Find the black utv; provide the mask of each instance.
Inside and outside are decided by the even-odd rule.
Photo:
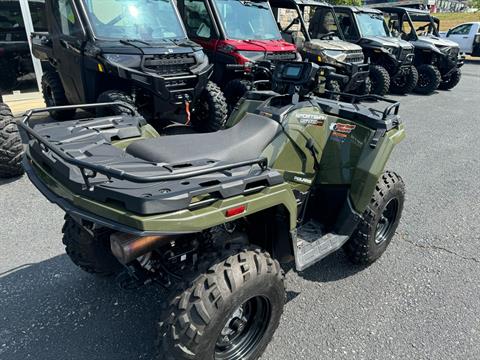
[[[2,0],[0,3],[0,93],[4,93],[9,92],[15,89],[20,79],[34,72],[29,45],[20,7],[19,1],[7,0]],[[29,2],[32,19],[34,27],[40,31],[46,30],[43,3],[37,0]]]
[[[445,39],[439,38],[438,28],[439,24],[438,19],[432,17],[428,11],[409,8],[393,7],[378,7],[388,19],[388,27],[393,35],[410,42],[415,47],[415,56],[414,63],[420,76],[416,87],[414,91],[423,94],[430,94],[438,88],[445,90],[450,89],[457,85],[461,77],[461,73],[460,68],[463,64],[463,57],[460,53],[458,44],[452,41]]]
[[[278,24],[283,38],[288,41],[295,44],[303,59],[321,65],[326,78],[326,86],[328,90],[338,92],[368,94],[370,92],[369,65],[364,63],[364,57],[361,46],[345,41],[332,6],[324,2],[313,0],[269,0],[273,10],[277,13]]]
[[[370,76],[372,84],[371,92],[375,94],[382,95],[386,94],[389,90],[393,93],[401,94],[405,94],[412,91],[415,87],[418,79],[418,74],[413,64],[414,58],[414,50],[412,45],[408,42],[399,38],[392,36],[385,22],[381,11],[374,9],[364,7],[346,6],[335,6],[334,8],[343,33],[346,40],[356,43],[362,47],[365,57],[365,61],[370,64]]]
[[[42,88],[47,107],[72,104],[117,102],[132,105],[157,129],[163,129],[172,123],[190,125],[201,131],[217,131],[226,120],[226,102],[220,89],[209,78],[213,69],[201,47],[188,39],[176,7],[172,0],[153,1],[149,0],[46,0],[48,33],[33,33],[33,54],[47,64],[42,81]],[[117,114],[129,111],[127,106],[116,105],[107,110],[103,108],[96,112],[99,116]],[[58,119],[70,118],[75,110],[61,109],[50,113]]]

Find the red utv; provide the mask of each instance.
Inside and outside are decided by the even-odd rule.
[[[233,64],[242,65],[266,60],[273,62],[280,60],[300,60],[300,56],[297,52],[294,45],[283,40],[268,1],[232,0],[178,0],[177,4],[190,38],[203,46],[211,62],[215,64],[212,80],[218,84],[224,91],[229,106],[233,106],[237,101],[249,88],[250,81],[245,81],[246,77],[251,77],[248,70],[239,72],[238,67],[226,66]],[[265,73],[265,80],[269,80],[269,74]],[[260,75],[256,74],[257,80]]]

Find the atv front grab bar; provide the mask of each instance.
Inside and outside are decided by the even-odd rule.
[[[96,177],[97,173],[103,174],[109,178],[115,178],[121,180],[126,180],[139,183],[145,183],[185,179],[188,178],[242,167],[252,165],[259,165],[262,170],[266,169],[269,161],[264,157],[227,164],[214,166],[207,168],[176,173],[172,167],[167,164],[148,163],[160,167],[171,173],[164,175],[142,176],[122,170],[114,168],[108,165],[94,164],[68,156],[63,151],[43,137],[29,125],[29,121],[32,115],[44,112],[77,108],[90,108],[116,105],[120,104],[128,108],[128,104],[118,103],[98,103],[100,104],[76,105],[58,106],[40,109],[33,109],[28,111],[23,118],[16,122],[20,130],[25,132],[26,137],[24,140],[25,145],[28,145],[25,140],[33,137],[44,147],[48,149],[67,163],[76,166],[80,169],[84,182],[88,189],[93,189],[89,180]],[[136,113],[134,109],[130,109]],[[86,172],[90,169],[90,173]]]
[[[399,110],[400,102],[384,97],[374,94],[369,94],[361,95],[345,93],[341,92],[337,92],[326,90],[325,92],[329,94],[338,95],[347,97],[351,98],[351,104],[355,104],[357,102],[368,100],[382,101],[393,104],[388,106],[382,111],[374,109],[369,109],[374,111],[382,112],[382,120],[386,120],[388,115],[392,115],[392,110],[394,115],[398,115]]]

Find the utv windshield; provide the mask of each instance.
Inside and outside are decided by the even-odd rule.
[[[170,39],[182,39],[186,37],[173,4],[171,0],[86,0],[86,9],[95,34],[98,38],[111,39],[138,40],[148,42],[160,41]]]
[[[371,36],[390,36],[388,29],[385,23],[381,14],[369,13],[357,13],[357,20],[359,27],[360,32],[362,37]]]
[[[412,15],[411,18],[416,33],[420,36],[424,36],[433,35],[438,36],[437,28],[435,23],[432,18],[428,15]]]
[[[325,7],[309,6],[305,6],[303,13],[305,23],[310,35],[314,39],[319,39],[328,34],[336,37],[341,38],[340,31],[337,25],[335,13],[329,8]]]
[[[221,0],[215,0],[215,4],[217,8],[223,26],[228,38],[239,40],[278,40],[282,38],[268,2],[260,1]]]

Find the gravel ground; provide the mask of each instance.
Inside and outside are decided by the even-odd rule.
[[[376,263],[365,269],[352,267],[340,251],[300,274],[287,270],[288,301],[280,326],[262,359],[478,359],[480,352],[480,234],[480,149],[478,140],[480,131],[480,64],[465,64],[463,80],[456,89],[425,97],[412,95],[401,97],[401,112],[409,136],[396,149],[388,166],[403,176],[408,192],[404,214],[397,234],[385,255]],[[155,320],[159,312],[159,293],[154,287],[132,292],[124,292],[108,281],[94,278],[76,268],[64,254],[61,242],[62,211],[46,201],[25,177],[0,184],[0,360],[27,359],[151,359]]]

